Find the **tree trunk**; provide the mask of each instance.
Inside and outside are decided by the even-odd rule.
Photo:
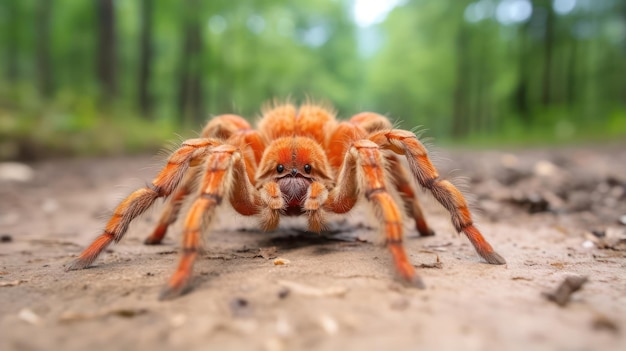
[[[153,0],[142,0],[141,7],[141,21],[140,50],[139,75],[138,82],[138,104],[142,113],[145,117],[149,117],[152,109],[150,92],[149,92],[152,57],[152,48],[151,48],[153,24],[152,19],[152,10]]]
[[[452,135],[455,137],[461,137],[467,134],[466,124],[468,119],[467,114],[470,113],[467,94],[466,90],[469,70],[468,63],[468,57],[467,53],[468,45],[467,31],[463,28],[460,28],[457,35],[456,66],[456,79],[453,102],[454,106],[452,125]]]
[[[551,105],[552,101],[551,82],[552,84],[552,63],[554,39],[554,27],[555,15],[551,5],[548,4],[544,7],[547,13],[545,26],[544,47],[544,65],[542,83],[542,104],[545,106]]]
[[[202,98],[203,94],[203,87],[202,82],[203,76],[202,51],[203,47],[202,42],[202,28],[200,24],[199,10],[199,2],[196,0],[187,0],[185,3],[185,9],[183,47],[181,53],[181,63],[180,72],[178,105],[184,120],[193,124],[204,122],[204,111]]]
[[[20,4],[16,1],[8,1],[8,13],[6,16],[9,22],[9,28],[7,36],[7,48],[6,75],[9,82],[14,83],[19,79],[19,68],[18,63],[20,27],[21,14],[19,10]]]
[[[626,107],[626,80],[622,78],[621,82],[622,86],[621,101],[624,107]],[[622,23],[626,23],[626,3],[621,1],[620,5],[621,7],[621,11]],[[626,71],[626,60],[621,60],[621,72],[622,72]],[[622,45],[622,55],[626,56],[626,45]]]
[[[518,38],[519,44],[517,57],[518,71],[518,77],[513,96],[514,100],[513,105],[520,116],[523,123],[527,128],[532,123],[529,109],[528,84],[529,76],[528,78],[527,62],[528,56],[527,51],[529,51],[527,47],[528,43],[527,35],[529,26],[528,22],[522,25],[521,25],[518,31]]]
[[[97,66],[97,74],[106,100],[112,100],[116,94],[116,49],[115,26],[114,0],[97,0],[97,17],[99,22]]]
[[[37,69],[39,84],[39,90],[41,95],[48,98],[52,93],[53,85],[50,67],[50,51],[49,47],[50,39],[50,28],[51,12],[53,5],[53,0],[48,0],[46,1],[41,1],[37,3],[37,18],[36,29],[37,33],[36,37],[37,59]]]
[[[578,43],[576,40],[572,40],[570,46],[571,44],[571,51],[569,57],[567,69],[567,73],[566,100],[569,107],[572,108],[576,103],[577,83],[577,67]]]

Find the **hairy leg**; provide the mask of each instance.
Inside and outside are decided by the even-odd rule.
[[[368,140],[361,140],[354,143],[346,155],[338,180],[338,184],[330,193],[325,208],[340,213],[346,212],[353,207],[361,190],[374,209],[377,216],[382,223],[387,245],[392,255],[396,270],[402,279],[418,287],[423,288],[424,284],[416,273],[415,269],[409,261],[403,246],[403,223],[401,213],[392,196],[388,193],[385,178],[384,157],[376,144]]]
[[[228,145],[222,145],[213,149],[207,158],[203,178],[200,184],[200,190],[187,215],[184,224],[182,252],[177,269],[161,293],[160,299],[170,299],[185,293],[188,289],[194,263],[200,249],[202,229],[212,222],[216,208],[222,203],[223,199],[227,198],[249,208],[251,213],[255,213],[259,201],[252,184],[247,180],[245,165],[240,154],[235,147]]]
[[[437,171],[428,157],[426,150],[413,133],[403,130],[380,131],[371,135],[370,139],[382,147],[406,156],[410,169],[422,187],[430,190],[437,201],[441,203],[451,214],[452,222],[457,231],[465,233],[479,255],[491,264],[506,264],[505,259],[497,253],[493,249],[474,225],[468,206],[463,196],[458,189],[447,180],[441,180]]]
[[[349,122],[343,122],[337,125],[327,144],[327,148],[329,156],[329,161],[334,169],[339,169],[344,161],[343,157],[350,145],[359,140],[367,138],[368,133],[372,133],[380,131],[388,131],[392,130],[392,124],[387,118],[380,114],[369,112],[364,112],[355,115],[350,118]],[[422,209],[417,198],[413,184],[409,181],[409,177],[405,168],[394,154],[387,154],[385,157],[390,171],[391,179],[402,198],[406,211],[416,222],[416,228],[421,235],[425,236],[434,234],[425,221]]]
[[[181,185],[179,186],[166,204],[158,223],[151,235],[144,240],[145,245],[157,245],[161,243],[167,232],[168,227],[176,221],[184,200],[187,195],[191,192],[194,187],[194,182],[202,168],[203,167],[197,166],[190,169],[181,182]]]
[[[433,236],[435,233],[427,224],[414,187],[409,180],[407,171],[400,161],[395,155],[391,154],[386,156],[387,162],[391,175],[391,179],[394,185],[399,192],[404,203],[405,210],[415,221],[418,232],[423,236]]]
[[[150,207],[157,198],[169,196],[178,185],[190,166],[194,166],[202,160],[211,148],[220,143],[211,139],[191,139],[184,142],[181,147],[170,156],[165,167],[149,185],[132,193],[118,205],[109,221],[106,225],[103,233],[94,240],[91,245],[66,267],[66,270],[82,269],[90,265],[105,248],[114,241],[118,242],[124,235],[131,221]]]
[[[226,144],[232,145],[238,147],[245,161],[249,179],[252,182],[254,178],[254,172],[262,156],[265,146],[261,136],[258,131],[254,130],[246,120],[238,115],[226,114],[214,118],[209,121],[202,132],[202,137],[220,139]]]
[[[326,228],[325,211],[322,207],[322,204],[327,200],[329,192],[323,184],[319,182],[313,182],[307,192],[306,199],[303,206],[308,216],[308,226],[310,231],[319,233],[321,231]]]
[[[263,204],[260,214],[260,226],[265,231],[273,230],[278,226],[280,218],[280,212],[286,205],[278,183],[271,181],[264,184],[259,190],[261,201]]]
[[[264,146],[257,131],[252,130],[250,124],[243,118],[237,115],[229,114],[224,114],[216,117],[210,120],[204,128],[201,135],[204,138],[212,138],[219,139],[230,145],[238,146],[243,154],[249,179],[252,181],[256,165],[260,159]],[[144,243],[150,245],[160,244],[165,236],[167,232],[168,227],[176,221],[184,200],[194,188],[195,183],[202,168],[200,167],[195,167],[190,170],[165,206],[158,223],[155,229],[151,235],[145,239]]]

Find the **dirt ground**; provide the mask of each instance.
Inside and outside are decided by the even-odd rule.
[[[191,350],[436,350],[626,350],[626,206],[626,144],[546,150],[438,151],[435,163],[445,176],[465,185],[465,193],[472,194],[475,216],[482,232],[508,263],[502,267],[483,263],[465,237],[456,235],[446,212],[427,195],[422,195],[429,221],[437,235],[420,239],[407,220],[407,251],[428,287],[424,291],[403,286],[395,280],[388,252],[380,245],[375,222],[364,207],[335,220],[327,237],[306,233],[301,220],[284,221],[275,233],[260,233],[254,221],[224,209],[205,243],[206,251],[195,266],[194,290],[179,299],[162,302],[157,300],[158,293],[176,265],[180,226],[177,222],[162,246],[146,246],[141,243],[157,221],[161,203],[133,224],[125,238],[100,257],[90,269],[65,273],[64,266],[98,235],[111,211],[122,197],[151,180],[161,161],[150,156],[107,159],[54,160],[29,164],[35,172],[33,180],[21,181],[0,180],[0,350],[160,350],[177,348]],[[565,278],[584,276],[589,280],[561,307],[543,295],[554,291]],[[275,258],[287,260],[285,265],[275,265]]]

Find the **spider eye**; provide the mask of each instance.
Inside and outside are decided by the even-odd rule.
[[[284,170],[284,165],[280,164],[279,164],[276,169],[278,173],[282,173]]]
[[[308,174],[310,174],[312,170],[312,168],[310,164],[306,164],[304,167],[305,172]]]

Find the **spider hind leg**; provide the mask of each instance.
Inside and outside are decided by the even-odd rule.
[[[436,234],[427,223],[421,206],[420,204],[414,187],[411,183],[405,167],[395,155],[391,154],[386,155],[387,164],[390,170],[391,175],[391,179],[399,193],[403,202],[406,213],[415,220],[415,227],[421,236],[432,236]]]
[[[453,224],[458,233],[463,232],[469,239],[478,254],[491,264],[501,265],[506,263],[505,259],[496,252],[474,225],[468,205],[460,191],[449,181],[441,179],[436,169],[429,159],[425,148],[413,133],[401,130],[381,131],[371,135],[370,139],[385,149],[391,150],[401,155],[405,155],[411,171],[421,186],[429,190],[438,202],[442,204],[450,213]]]

